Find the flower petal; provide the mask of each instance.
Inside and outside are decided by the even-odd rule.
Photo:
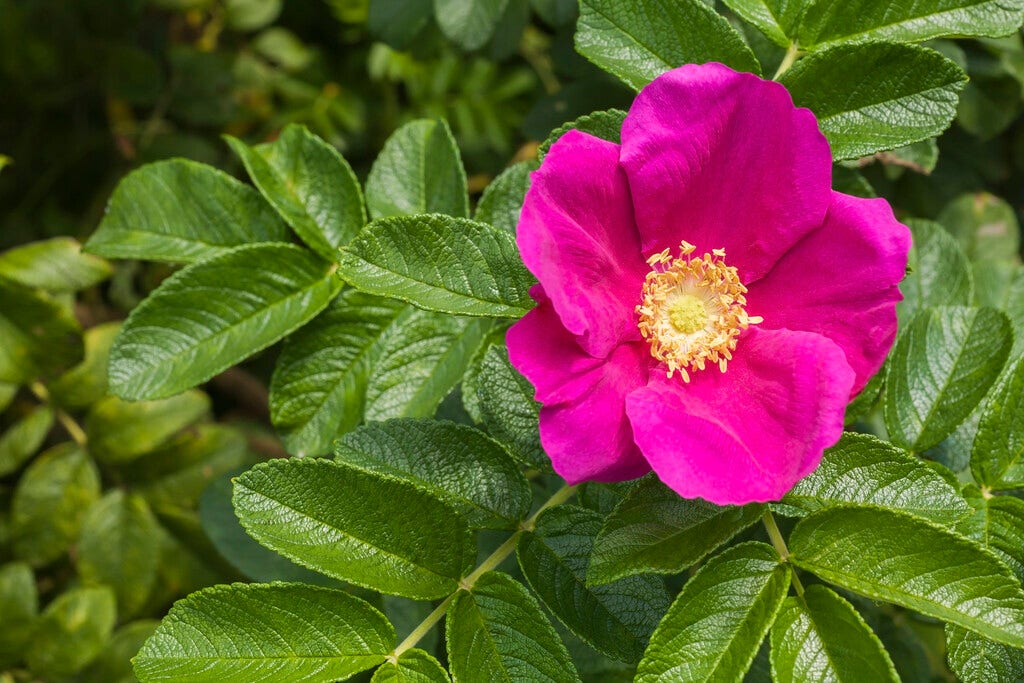
[[[902,297],[897,286],[904,276],[910,244],[910,231],[896,220],[888,203],[881,199],[862,199],[834,192],[832,202],[822,227],[807,236],[785,255],[764,278],[750,285],[747,310],[749,314],[763,317],[762,329],[784,328],[814,332],[830,338],[842,348],[850,365],[856,373],[852,393],[857,394],[881,366],[896,337],[897,323],[895,305]]]
[[[619,146],[578,131],[569,131],[552,146],[540,168],[531,175],[531,188],[526,195],[517,230],[517,242],[524,262],[544,287],[566,329],[578,336],[581,346],[592,356],[603,358],[621,341],[640,339],[634,309],[639,301],[641,286],[648,268],[641,256],[628,184],[618,162]]]
[[[744,284],[758,279],[798,240],[821,223],[827,209],[831,184],[831,153],[811,111],[795,108],[784,86],[715,63],[680,67],[660,76],[640,92],[623,124],[620,160],[627,173],[645,257],[668,248],[675,252],[682,239],[694,244],[701,253],[724,247],[728,264],[737,267]]]
[[[817,334],[783,330],[762,330],[753,328],[742,338],[725,374],[711,368],[694,374],[690,384],[652,372],[650,384],[627,397],[627,411],[638,446],[661,480],[685,498],[699,497],[722,505],[778,500],[801,478],[818,466],[824,449],[836,443],[842,432],[844,411],[854,375],[838,345]]]

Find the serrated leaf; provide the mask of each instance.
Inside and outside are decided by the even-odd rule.
[[[138,259],[179,263],[189,263],[217,256],[234,247],[258,242],[287,242],[287,228],[257,191],[213,167],[183,159],[174,159],[145,165],[130,173],[121,180],[110,199],[105,216],[83,248],[87,252],[110,258]]]
[[[370,170],[365,187],[367,205],[372,220],[384,217],[437,212],[459,217],[469,217],[469,204],[466,177],[459,152],[447,123],[440,119],[421,119],[407,123],[390,136]]]
[[[0,382],[18,384],[27,383],[42,374],[48,374],[79,362],[84,354],[79,324],[68,310],[49,297],[0,276],[0,301],[4,302],[0,314]]]
[[[54,422],[54,415],[52,410],[45,406],[38,406],[12,425],[0,435],[0,477],[16,470],[38,450]]]
[[[652,632],[670,605],[670,599],[662,579],[655,576],[636,576],[600,586],[587,586],[586,575],[594,540],[601,528],[602,515],[579,507],[563,505],[546,511],[537,520],[534,530],[523,535],[516,548],[519,564],[530,586],[552,612],[578,637],[602,653],[614,659],[631,663],[639,662]]]
[[[490,572],[478,578],[471,592],[460,591],[448,609],[446,623],[449,664],[454,679],[460,683],[514,683],[521,681],[544,683],[572,683],[580,680],[568,652],[536,601],[522,585],[505,574]]]
[[[14,492],[11,508],[11,540],[15,556],[34,566],[42,566],[62,555],[77,537],[84,517],[90,505],[100,497],[100,473],[84,451],[75,444],[65,443],[48,450],[38,457],[23,473]]]
[[[45,680],[62,680],[83,669],[99,654],[106,643],[116,623],[116,610],[114,594],[108,587],[96,588],[73,588],[57,596],[41,614],[25,654],[26,663],[35,674]]]
[[[317,256],[306,250],[286,244],[261,244],[239,248],[181,270],[166,280],[131,313],[115,340],[110,356],[110,389],[120,397],[131,400],[165,398],[195,386],[280,339],[316,315],[340,290],[342,283]]]
[[[0,621],[4,626],[0,631],[0,669],[8,669],[21,660],[24,653],[24,648],[31,638],[33,628],[38,612],[38,594],[34,575],[30,567],[24,563],[10,563],[0,567]]]
[[[1010,647],[1006,645],[988,640],[977,634],[954,625],[946,624],[947,660],[952,671],[962,683],[1018,683],[1024,679],[1024,650]]]
[[[971,451],[971,471],[978,483],[993,489],[1010,489],[1024,487],[1024,359],[1017,359],[1000,377],[984,405]]]
[[[39,288],[54,292],[73,292],[90,287],[110,277],[112,270],[110,264],[103,259],[81,252],[81,244],[69,237],[57,237],[16,247],[0,253],[0,275],[27,287]]]
[[[900,679],[888,654],[877,637],[849,602],[824,586],[812,585],[800,596],[787,598],[771,629],[771,660],[772,680],[776,683],[801,683],[833,681],[854,683],[864,681],[899,683]]]
[[[447,672],[436,659],[423,650],[413,648],[404,652],[398,658],[396,662],[387,661],[376,670],[370,683],[451,683]]]
[[[47,387],[54,400],[62,406],[73,409],[81,409],[96,403],[107,393],[108,360],[110,349],[121,324],[120,321],[98,325],[86,330],[83,335],[85,351],[83,361],[65,372],[52,382]]]
[[[1024,581],[1024,500],[1008,496],[994,496],[988,493],[984,493],[975,486],[971,485],[964,489],[964,495],[974,509],[974,513],[963,520],[956,527],[957,532],[978,542],[990,549],[1013,571],[1019,580]]]
[[[368,424],[349,433],[335,443],[335,460],[363,471],[391,476],[406,481],[446,502],[461,513],[473,528],[515,528],[529,512],[532,495],[527,480],[502,446],[472,427],[435,420],[395,419],[384,422]]]
[[[298,584],[278,583],[270,584],[238,584],[208,588],[177,603],[133,660],[140,683],[268,683],[282,681],[333,683],[381,663],[395,644],[395,632],[384,616],[366,602],[338,590]]]
[[[973,282],[970,265],[966,255],[957,242],[940,224],[931,221],[912,219],[904,222],[911,230],[913,242],[908,258],[908,274],[900,284],[900,290],[904,298],[897,305],[897,311],[901,321],[909,322],[915,313],[927,307],[946,305],[970,305],[973,300]]]
[[[382,353],[385,339],[391,334],[398,333],[412,311],[400,302],[346,289],[320,315],[287,339],[275,367],[270,387],[271,420],[282,437],[289,452],[302,456],[326,454],[335,438],[349,431],[362,421],[367,387],[374,363]]]
[[[384,218],[370,223],[341,253],[339,272],[344,279],[359,290],[405,300],[421,308],[459,315],[519,318],[534,306],[528,292],[535,280],[522,263],[512,235],[488,224],[436,214]]]
[[[799,22],[806,8],[813,0],[724,0],[725,4],[741,18],[754,26],[778,46],[789,47],[792,42],[791,38],[795,37]]]
[[[814,472],[798,482],[783,499],[783,504],[811,512],[839,504],[860,503],[902,510],[942,524],[952,524],[969,513],[971,509],[953,486],[923,461],[872,435],[845,432],[837,445],[825,451],[821,464]]]
[[[587,579],[592,584],[604,584],[624,577],[645,573],[676,574],[696,563],[717,547],[760,518],[764,507],[756,504],[741,507],[716,505],[700,499],[684,499],[653,477],[646,477],[635,487],[607,518],[595,542]]]
[[[361,188],[352,169],[336,149],[301,125],[292,124],[285,127],[278,139],[271,143],[250,147],[238,139],[227,136],[227,142],[242,161],[253,181],[265,198],[308,246],[329,261],[336,260],[338,248],[345,245],[367,221]]]
[[[534,161],[524,161],[513,164],[500,173],[485,189],[479,201],[474,216],[474,220],[490,224],[495,227],[515,234],[524,198],[530,184],[530,174],[539,167]]]
[[[933,50],[916,46],[886,43],[869,43],[860,45],[841,45],[809,56],[799,61],[781,77],[781,81],[792,94],[795,104],[810,108],[815,114],[821,129],[828,139],[834,160],[851,159],[901,147],[940,134],[950,125],[956,113],[957,95],[967,81],[967,76],[955,63]]]
[[[553,144],[570,130],[578,130],[608,141],[619,143],[621,139],[621,129],[627,113],[619,109],[603,110],[584,115],[572,121],[563,124],[552,131],[539,147],[537,152],[538,160],[542,161]]]
[[[114,396],[107,396],[92,407],[85,421],[85,427],[89,440],[91,454],[99,461],[111,463],[121,463],[130,461],[158,447],[176,433],[200,419],[210,411],[210,399],[201,391],[191,390],[178,395],[156,401],[129,402]]]
[[[760,68],[756,58],[727,20],[699,0],[581,0],[575,43],[578,52],[637,91],[664,72],[687,63],[720,62],[738,70],[760,74]]]
[[[507,348],[492,346],[485,352],[471,387],[464,384],[464,391],[475,391],[481,419],[491,435],[511,448],[512,453],[529,466],[544,468],[551,465],[540,444],[538,428],[539,403],[534,399],[534,388],[508,361]]]
[[[967,628],[994,640],[1018,647],[1024,647],[1024,591],[1005,565],[978,544],[946,529],[905,513],[879,508],[846,507],[819,511],[801,520],[790,535],[788,542],[792,564],[839,586],[874,599],[897,604],[929,616]]]
[[[997,377],[1013,344],[1010,326],[1005,314],[992,308],[936,307],[922,310],[901,333],[887,363],[884,414],[886,426],[893,442],[917,453],[935,446],[953,431],[974,410]]]
[[[724,680],[741,680],[755,656],[785,598],[790,584],[791,571],[771,546],[754,542],[737,545],[710,559],[685,585],[654,633],[637,673],[636,683],[671,680],[701,681]]]
[[[258,465],[235,480],[234,507],[239,518],[250,535],[266,547],[324,574],[385,593],[423,599],[441,597],[457,590],[459,579],[467,573],[475,556],[475,543],[466,522],[447,504],[401,480],[363,472],[326,460],[277,460]]]
[[[475,50],[485,45],[494,32],[509,0],[434,0],[434,17],[444,35],[465,50]]]
[[[138,620],[122,626],[117,630],[99,655],[79,677],[80,683],[138,683],[132,671],[131,659],[155,630],[160,622],[154,620]]]
[[[944,36],[1002,36],[1012,33],[1021,25],[1024,3],[1019,0],[932,0],[928,2],[890,3],[879,3],[872,0],[850,0],[840,3],[818,0],[809,7],[802,20],[799,41],[801,47],[815,49],[842,42],[846,43],[876,40],[890,40],[902,42],[917,42]]]

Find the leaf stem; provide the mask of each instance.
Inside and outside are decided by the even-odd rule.
[[[788,562],[790,553],[784,539],[770,510],[766,508],[762,518],[763,523],[767,531],[769,537],[773,545],[780,555],[784,562]],[[803,586],[794,570],[791,575],[793,586],[798,596],[803,596],[804,592]]]
[[[549,508],[565,503],[575,492],[576,486],[565,485],[554,493],[536,512],[523,522],[513,534],[484,560],[468,575],[459,582],[460,591],[469,591],[483,574],[493,570],[515,551],[520,536],[525,532],[532,531],[540,514]],[[424,635],[439,622],[458,593],[457,591],[446,598],[403,640],[386,659],[395,664],[401,654],[415,646]]]
[[[86,447],[88,439],[86,433],[73,417],[57,406],[53,402],[50,394],[46,387],[39,381],[31,382],[30,388],[33,394],[42,402],[50,406],[58,420],[73,440],[81,447]]]
[[[772,79],[774,81],[778,81],[783,74],[795,63],[799,55],[799,49],[798,44],[795,40],[789,47],[784,57]]]

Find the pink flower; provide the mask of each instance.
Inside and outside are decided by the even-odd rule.
[[[880,367],[895,338],[899,280],[904,276],[910,238],[885,200],[855,198],[831,190],[831,154],[810,110],[796,108],[783,86],[716,64],[682,66],[661,76],[641,91],[623,125],[621,146],[572,130],[555,143],[533,176],[518,226],[517,242],[525,263],[540,281],[532,293],[539,305],[508,331],[511,363],[533,383],[540,403],[540,439],[557,472],[570,482],[627,480],[651,471],[683,497],[699,497],[722,505],[777,500],[819,464],[823,451],[841,437],[845,405]]]

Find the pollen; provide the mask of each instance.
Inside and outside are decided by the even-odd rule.
[[[707,365],[717,366],[724,374],[743,331],[751,325],[763,322],[760,316],[748,316],[745,309],[747,289],[740,281],[736,268],[725,264],[725,249],[715,249],[698,257],[693,255],[696,249],[692,244],[681,242],[678,257],[673,257],[668,249],[650,257],[647,262],[652,267],[643,284],[641,302],[636,308],[639,318],[638,326],[642,335],[649,343],[652,356],[666,365],[669,378],[677,373],[688,383],[693,372],[704,370]]]

